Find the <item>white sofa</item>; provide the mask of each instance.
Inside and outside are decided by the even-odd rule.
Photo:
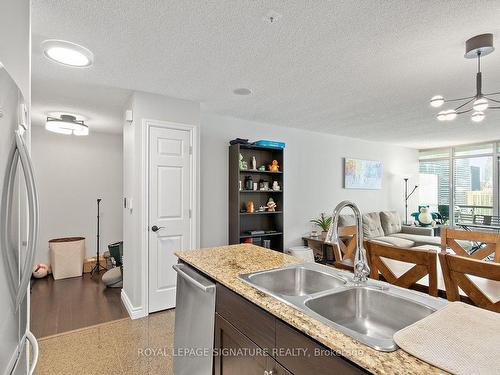
[[[433,228],[425,227],[407,226],[403,225],[399,216],[395,211],[382,211],[380,212],[372,212],[363,214],[363,232],[364,238],[399,247],[410,248],[425,245],[440,246],[440,237],[433,237]],[[339,221],[339,226],[345,226],[354,225],[355,221],[353,215],[341,215]]]

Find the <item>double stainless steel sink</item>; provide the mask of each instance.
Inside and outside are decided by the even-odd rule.
[[[420,320],[446,305],[447,301],[414,291],[393,286],[384,282],[369,280],[366,284],[358,285],[351,282],[353,274],[315,263],[305,263],[281,268],[239,275],[240,279],[261,291],[274,297],[283,302],[379,351],[393,351],[397,349],[393,336],[395,332]]]

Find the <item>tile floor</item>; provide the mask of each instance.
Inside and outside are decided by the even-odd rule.
[[[141,374],[154,375],[159,374],[168,375],[172,374],[172,359],[170,355],[173,344],[174,320],[174,310],[169,310],[164,312],[156,313],[144,318],[136,320],[124,319],[74,331],[47,337],[39,340],[40,354],[36,375],[57,375],[61,374],[84,375]]]

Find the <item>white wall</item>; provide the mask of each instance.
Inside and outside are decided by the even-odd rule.
[[[30,0],[0,0],[0,61],[17,84],[21,90],[27,103],[30,103],[30,64],[31,48],[30,25]]]
[[[126,306],[129,312],[134,318],[146,315],[147,311],[145,291],[147,287],[144,277],[147,271],[143,256],[147,250],[142,245],[142,238],[147,235],[147,228],[142,221],[142,215],[145,209],[142,205],[143,189],[142,182],[145,162],[142,158],[143,147],[142,130],[142,120],[147,119],[176,122],[193,125],[199,125],[200,117],[200,103],[142,92],[134,92],[123,110],[133,109],[133,123],[124,122],[123,135],[124,163],[123,184],[125,197],[133,202],[132,210],[124,209],[124,220],[123,224],[124,240],[124,282],[122,294]]]
[[[86,254],[91,256],[96,254],[96,232],[97,198],[102,198],[101,207],[101,232],[100,243],[101,252],[105,251],[109,243],[122,240],[122,171],[123,159],[121,135],[90,132],[90,136],[82,137],[61,135],[49,132],[40,126],[32,126],[32,155],[40,202],[40,230],[38,242],[37,262],[49,262],[48,240],[52,238],[72,236],[86,236]]]
[[[312,230],[309,220],[324,212],[331,213],[336,204],[345,199],[353,200],[363,212],[388,209],[397,210],[404,216],[404,188],[402,175],[407,174],[417,177],[418,163],[416,150],[396,146],[341,137],[325,134],[241,120],[202,112],[200,129],[201,141],[201,247],[207,247],[227,244],[228,240],[228,186],[228,141],[237,137],[253,140],[264,139],[286,141],[285,156],[285,178],[284,182],[285,216],[285,247],[301,243],[301,236]],[[349,190],[343,188],[343,157],[349,157],[383,161],[383,178],[381,190]]]
[[[135,91],[124,109],[132,109],[134,116],[133,124],[124,121],[123,141],[124,153],[124,196],[133,201],[133,209],[124,209],[124,284],[122,296],[131,316],[138,317],[147,314],[146,297],[147,286],[145,256],[142,240],[147,234],[147,228],[142,223],[142,175],[143,171],[142,148],[142,119],[151,119],[200,125],[200,247],[206,247],[228,244],[228,220],[227,215],[228,193],[227,189],[228,171],[228,141],[237,137],[248,138],[252,140],[263,139],[283,140],[287,143],[285,155],[285,245],[301,244],[301,236],[312,229],[309,220],[323,212],[331,212],[336,204],[342,200],[349,199],[355,201],[363,211],[393,209],[403,214],[403,174],[417,175],[418,165],[416,150],[396,146],[353,139],[248,121],[201,112],[198,103]],[[350,157],[380,160],[383,164],[383,188],[379,190],[343,190],[343,157]]]

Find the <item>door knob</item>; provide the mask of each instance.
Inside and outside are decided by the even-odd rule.
[[[163,227],[159,227],[155,225],[154,224],[151,228],[152,231],[155,232],[160,231],[158,230],[165,228]]]

